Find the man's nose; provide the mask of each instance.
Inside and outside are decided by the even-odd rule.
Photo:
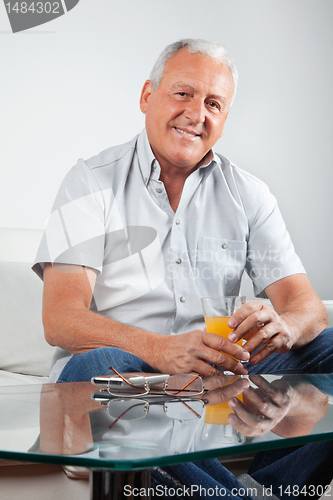
[[[205,103],[203,100],[194,98],[192,99],[186,103],[186,108],[184,113],[186,118],[190,119],[194,124],[202,123],[205,121],[206,111]]]

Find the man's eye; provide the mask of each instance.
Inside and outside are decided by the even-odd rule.
[[[179,92],[176,94],[182,97],[186,97],[188,94],[184,92]]]
[[[208,103],[209,107],[213,108],[217,110],[220,110],[220,106],[217,102],[211,101],[209,102]]]

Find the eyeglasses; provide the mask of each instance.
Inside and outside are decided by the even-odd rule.
[[[113,367],[109,367],[117,376],[121,378],[122,383],[119,386],[119,380],[116,386],[114,379],[109,378],[107,389],[108,393],[115,396],[128,397],[140,397],[148,394],[155,395],[167,394],[167,395],[179,397],[194,396],[202,394],[204,390],[203,382],[200,376],[196,375],[186,374],[174,375],[170,376],[162,383],[150,386],[149,381],[149,377],[145,379],[142,385],[142,376],[136,378],[141,382],[137,384],[135,382],[135,376],[131,376],[130,380],[117,372]]]
[[[163,407],[163,411],[166,416],[172,419],[181,420],[188,420],[197,418],[201,418],[204,406],[204,402],[200,399],[180,399],[177,398],[166,401],[149,402],[144,400],[130,399],[113,399],[108,402],[108,407],[109,415],[116,420],[107,428],[111,429],[120,419],[127,420],[143,419],[149,412],[150,407],[154,405],[158,405]]]

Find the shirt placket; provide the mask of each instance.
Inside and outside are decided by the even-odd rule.
[[[167,278],[173,290],[175,305],[175,312],[172,327],[172,333],[181,331],[186,323],[191,320],[193,313],[193,306],[191,303],[195,294],[196,284],[192,259],[189,252],[195,252],[197,248],[189,248],[189,233],[191,229],[188,225],[193,223],[193,217],[189,221],[187,208],[190,199],[195,195],[195,191],[199,189],[207,174],[213,167],[213,165],[199,169],[192,173],[186,180],[179,205],[176,212],[172,210],[164,184],[159,180],[160,172],[160,167],[156,159],[152,163],[150,176],[147,185],[148,191],[159,207],[170,216],[169,239],[168,249],[164,249],[164,254]]]
[[[185,323],[189,320],[193,314],[193,310],[191,306],[191,297],[193,297],[195,285],[195,277],[190,252],[194,252],[196,248],[189,248],[188,243],[188,223],[194,223],[188,220],[186,216],[188,203],[196,190],[200,189],[200,185],[202,178],[200,171],[196,171],[187,178],[183,191],[181,200],[172,222],[169,254],[171,258],[169,262],[174,292],[176,313],[174,318],[173,331],[176,332],[181,330]]]

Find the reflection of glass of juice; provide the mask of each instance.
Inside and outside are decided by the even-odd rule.
[[[227,327],[227,323],[230,317],[205,316],[205,320],[206,326],[208,332],[217,334],[225,338],[228,338],[229,333],[234,329]],[[242,344],[242,339],[236,342],[237,344],[241,346]]]
[[[224,402],[216,405],[208,405],[206,408],[204,421],[208,424],[219,424],[228,425],[228,421],[227,418],[229,414],[233,413],[232,410],[228,404],[228,400]],[[242,394],[235,396],[241,401],[243,401]]]
[[[228,444],[239,444],[245,442],[245,436],[239,432],[229,424],[227,419],[228,415],[234,413],[228,404],[228,400],[224,402],[214,405],[207,405],[205,411],[204,424],[201,437],[203,440],[217,443]],[[242,393],[235,396],[241,401],[243,401]]]

